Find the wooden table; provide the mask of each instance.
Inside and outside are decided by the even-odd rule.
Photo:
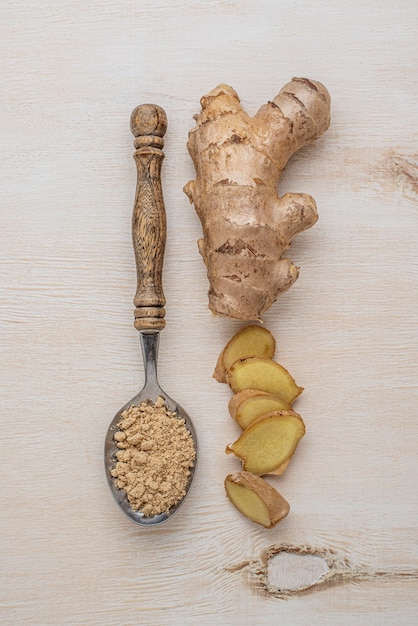
[[[406,0],[287,2],[283,1],[140,1],[16,0],[0,6],[1,88],[1,305],[2,468],[0,624],[14,626],[115,625],[161,625],[410,626],[418,623],[417,384],[417,260],[418,162],[417,3]],[[223,477],[239,468],[238,460],[223,453],[239,432],[226,411],[230,391],[211,377],[219,351],[242,323],[211,316],[208,309],[206,271],[195,244],[201,233],[198,219],[181,188],[195,175],[185,144],[202,96],[221,81],[233,85],[251,115],[294,75],[323,81],[332,95],[332,126],[324,136],[296,155],[284,173],[280,190],[311,193],[319,204],[319,224],[293,241],[291,257],[302,268],[299,280],[265,315],[264,322],[278,340],[277,357],[306,389],[297,405],[308,430],[287,473],[273,482],[291,503],[291,515],[270,531],[245,520],[225,499]],[[168,324],[161,337],[159,375],[164,388],[189,410],[199,431],[200,459],[194,489],[180,513],[166,525],[148,531],[131,524],[114,505],[103,471],[103,440],[112,415],[143,385],[143,371],[138,339],[132,323],[135,271],[130,224],[136,176],[129,125],[130,111],[141,102],[157,102],[169,117],[163,171],[168,233],[164,272]]]

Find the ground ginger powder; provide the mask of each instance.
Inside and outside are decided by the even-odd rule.
[[[191,467],[193,467],[196,454],[193,440],[184,420],[165,406],[163,398],[159,397],[154,404],[144,402],[139,406],[131,406],[121,414],[121,418],[117,425],[119,429],[113,436],[119,450],[116,455],[117,461],[111,472],[117,487],[126,492],[132,510],[142,512],[146,517],[166,513],[184,497]]]

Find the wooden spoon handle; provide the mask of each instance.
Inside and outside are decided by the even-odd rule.
[[[137,187],[132,219],[132,234],[137,272],[137,289],[134,300],[135,308],[135,329],[140,330],[162,330],[165,325],[165,299],[162,286],[162,274],[166,237],[166,217],[161,182],[161,167],[164,156],[162,149],[164,143],[162,139],[167,129],[167,119],[164,110],[157,105],[145,104],[135,108],[131,116],[131,130],[134,136],[135,158],[137,169]]]

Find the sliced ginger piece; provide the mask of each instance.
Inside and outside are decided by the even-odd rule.
[[[305,435],[305,426],[301,416],[292,411],[276,411],[260,417],[248,427],[234,443],[227,446],[226,453],[234,453],[242,462],[243,469],[258,475],[280,473],[284,471],[283,467],[290,459],[294,453],[299,441]]]
[[[298,386],[293,378],[287,370],[281,365],[269,358],[253,357],[240,360],[234,362],[230,368],[228,374],[228,382],[233,392],[237,393],[245,389],[254,389],[281,396],[283,400],[290,404],[302,393],[303,388]]]
[[[281,465],[276,469],[275,470],[270,472],[271,475],[277,475],[277,476],[281,475],[285,472],[289,465],[290,461],[290,459],[289,458],[286,462]]]
[[[253,389],[245,389],[233,396],[229,402],[228,409],[231,416],[241,427],[244,430],[257,419],[263,415],[278,410],[291,410],[291,405],[279,396]]]
[[[267,528],[271,528],[278,522],[287,516],[290,510],[289,504],[281,495],[281,494],[263,479],[249,472],[241,471],[241,472],[227,476],[224,483],[227,495],[232,504],[245,516],[249,519]]]
[[[251,325],[244,328],[234,335],[222,351],[218,359],[213,376],[218,381],[223,383],[227,382],[227,373],[231,365],[237,360],[249,357],[255,356],[267,358],[273,358],[276,347],[276,343],[275,339],[269,330],[259,325]]]

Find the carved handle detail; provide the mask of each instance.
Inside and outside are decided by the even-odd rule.
[[[162,286],[162,274],[166,237],[166,217],[161,182],[161,167],[164,156],[162,149],[164,143],[162,139],[167,129],[167,119],[164,110],[157,105],[145,104],[135,108],[131,116],[131,130],[135,138],[134,145],[136,149],[134,156],[137,168],[137,187],[132,219],[132,234],[137,272],[137,289],[134,300],[135,308],[135,329],[140,330],[162,330],[165,325],[165,299]]]

